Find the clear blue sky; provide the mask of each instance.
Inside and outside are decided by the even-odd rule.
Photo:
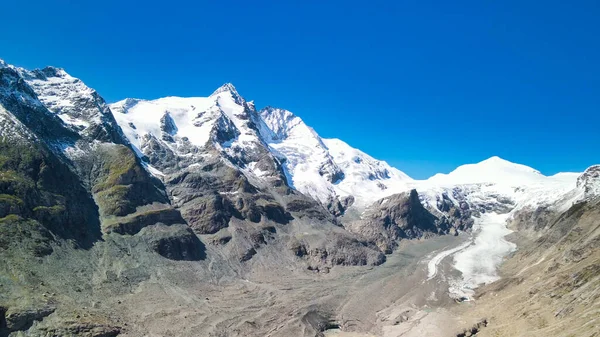
[[[532,166],[549,175],[561,171],[581,171],[591,164],[600,163],[600,1],[584,1],[448,1],[148,1],[138,6],[131,1],[33,1],[7,0],[1,5],[3,31],[0,37],[0,57],[11,63],[29,68],[58,65],[99,91],[110,102],[128,97],[151,98],[166,96],[206,96],[224,82],[233,82],[244,97],[255,100],[257,106],[274,105],[295,112],[324,137],[338,137],[379,159],[383,159],[416,178],[424,178],[436,172],[448,172],[460,164],[479,161],[494,155]]]

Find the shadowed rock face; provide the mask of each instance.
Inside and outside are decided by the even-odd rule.
[[[390,254],[397,246],[399,240],[419,238],[433,234],[442,234],[448,229],[438,227],[438,219],[426,209],[422,205],[416,190],[411,190],[410,192],[400,193],[381,199],[368,208],[363,215],[361,220],[356,221],[347,226],[349,230],[362,236],[374,243],[383,251]]]
[[[179,261],[198,261],[206,258],[206,249],[204,245],[193,232],[190,228],[184,225],[178,225],[166,226],[158,223],[158,225],[144,228],[141,234],[149,243],[151,249],[166,258]]]
[[[89,247],[100,238],[100,226],[97,208],[89,194],[85,191],[78,178],[68,167],[40,144],[26,144],[7,141],[0,141],[0,221],[3,225],[0,229],[0,235],[6,235],[1,239],[10,239],[9,232],[12,236],[11,241],[22,235],[39,236],[46,239],[36,242],[35,255],[53,251],[48,247],[42,248],[41,242],[52,241],[50,233],[64,239],[74,240],[82,247]],[[15,231],[14,225],[21,227],[21,231]]]

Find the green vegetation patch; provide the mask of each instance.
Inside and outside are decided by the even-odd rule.
[[[144,177],[144,171],[138,163],[134,153],[128,148],[124,146],[117,146],[109,151],[103,151],[102,154],[104,160],[103,167],[103,171],[98,182],[94,185],[93,192],[96,193],[109,189],[117,185],[126,185],[138,181]]]
[[[129,195],[132,188],[131,185],[116,185],[95,194],[96,201],[100,208],[100,210],[103,216],[116,215],[124,215],[135,211],[135,206],[130,201]]]

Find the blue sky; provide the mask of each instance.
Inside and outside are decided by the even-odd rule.
[[[448,172],[460,164],[476,162],[495,155],[539,169],[547,175],[562,171],[581,171],[600,159],[600,1],[501,1],[361,1],[147,1],[143,6],[123,1],[31,1],[9,0],[3,2],[3,32],[0,37],[0,59],[27,68],[58,65],[99,91],[110,102],[128,97],[153,98],[168,96],[206,96],[223,83],[232,81],[243,96],[260,106],[271,105],[292,110],[325,137],[337,137],[379,159],[383,159],[416,178],[425,178],[437,172]]]

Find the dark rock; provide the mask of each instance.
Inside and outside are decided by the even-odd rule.
[[[435,234],[441,233],[438,226],[438,219],[426,209],[422,206],[416,189],[411,191],[390,196],[382,199],[376,202],[365,211],[361,220],[348,224],[347,229],[364,237],[371,242],[375,243],[378,247],[386,253],[391,253],[397,246],[399,240],[404,239],[411,239],[423,237],[428,233]]]
[[[293,218],[290,213],[286,212],[284,208],[280,205],[275,203],[271,203],[259,206],[261,213],[265,215],[268,219],[281,224],[286,224],[290,222]]]
[[[19,331],[23,331],[29,329],[33,325],[34,321],[41,321],[45,317],[51,314],[56,310],[52,307],[42,307],[40,308],[31,308],[22,310],[14,308],[9,308],[5,312],[5,317],[6,329],[10,332]]]
[[[178,129],[173,119],[168,111],[163,114],[160,120],[160,125],[161,131],[168,135],[173,136],[177,133]]]
[[[121,328],[119,327],[94,323],[88,322],[78,322],[65,326],[54,328],[44,328],[40,330],[45,333],[44,336],[70,336],[93,337],[117,337],[121,332]]]
[[[108,220],[103,224],[104,230],[107,233],[115,232],[115,233],[132,235],[137,233],[144,227],[155,224],[160,223],[168,225],[185,223],[179,211],[171,208],[164,208],[162,209],[152,209],[145,211],[140,211],[125,217],[120,217]]]
[[[295,239],[293,239],[288,242],[288,248],[293,252],[295,256],[300,257],[307,255],[307,250],[304,244]]]
[[[255,249],[254,248],[250,248],[247,250],[240,256],[239,260],[240,262],[244,262],[249,260],[257,253]]]
[[[157,225],[159,226],[147,227],[142,234],[149,242],[151,249],[164,257],[174,260],[199,261],[206,258],[206,249],[204,245],[189,227],[183,225],[171,226]]]

